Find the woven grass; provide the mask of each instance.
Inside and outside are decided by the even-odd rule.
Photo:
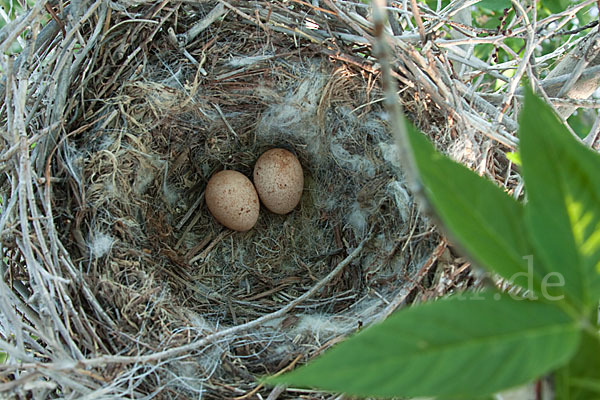
[[[10,398],[151,398],[335,398],[327,394],[291,388],[258,386],[256,378],[294,368],[365,325],[384,318],[399,307],[477,284],[466,261],[457,256],[415,204],[404,180],[383,107],[377,60],[371,54],[372,28],[365,5],[348,1],[228,1],[164,2],[95,1],[39,2],[0,31],[3,56],[1,186],[2,278],[0,282],[0,348],[9,355],[0,369],[0,391]],[[483,67],[452,74],[454,62],[476,63],[441,34],[461,27],[451,22],[455,7],[438,14],[423,6],[421,13],[428,33],[441,39],[424,45],[413,12],[392,1],[395,69],[406,114],[447,153],[511,189],[519,188],[520,179],[503,153],[516,145],[514,116],[467,86],[478,78]],[[270,147],[287,147],[297,154],[305,171],[305,189],[300,206],[287,216],[274,215],[263,209],[256,227],[247,233],[233,233],[214,222],[203,201],[203,189],[213,172],[231,168],[250,176],[256,158]],[[526,35],[525,28],[514,27],[514,35]],[[485,74],[500,75],[501,68],[490,68]],[[483,33],[473,27],[469,37]]]

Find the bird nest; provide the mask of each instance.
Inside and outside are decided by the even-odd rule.
[[[359,2],[239,1],[160,2],[96,1],[37,3],[0,32],[3,52],[15,55],[3,57],[1,187],[2,278],[0,282],[0,349],[8,354],[0,370],[0,390],[8,396],[31,398],[197,397],[214,398],[329,398],[326,394],[291,388],[265,388],[256,379],[295,367],[362,327],[380,320],[407,303],[430,298],[474,284],[467,263],[456,256],[415,204],[406,186],[381,100],[378,65],[371,53],[371,28],[366,7]],[[420,37],[412,34],[396,46],[395,76],[402,84],[401,96],[408,116],[454,157],[491,175],[504,174],[507,184],[514,184],[501,149],[514,145],[510,120],[498,125],[479,117],[478,102],[466,103],[460,93],[464,85],[449,86],[454,77],[439,75],[447,56],[408,45]],[[204,187],[214,171],[231,168],[249,176],[259,154],[273,146],[293,149],[304,168],[305,184],[302,201],[290,215],[275,215],[262,208],[256,227],[245,233],[228,231],[212,218],[203,200]]]

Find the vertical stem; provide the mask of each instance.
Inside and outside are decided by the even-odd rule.
[[[382,78],[382,85],[384,92],[384,105],[389,115],[391,128],[395,138],[403,168],[412,192],[417,196],[424,200],[423,187],[418,175],[414,158],[408,136],[408,132],[402,110],[400,100],[397,94],[398,89],[395,81],[392,76],[392,68],[390,62],[390,51],[385,39],[385,24],[386,16],[385,12],[386,0],[373,0],[373,19],[375,27],[374,35],[375,39],[373,46],[374,54],[378,59],[381,66]],[[427,204],[425,201],[421,204]]]
[[[421,15],[418,7],[417,0],[410,0],[413,13],[419,32],[421,41],[424,46],[426,39],[426,34]],[[381,7],[384,18],[385,21],[385,5]],[[374,8],[380,7],[376,3],[380,3],[376,1]]]

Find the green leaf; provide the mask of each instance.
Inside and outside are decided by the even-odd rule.
[[[391,397],[396,396],[440,396],[444,398],[474,398],[527,382],[567,362],[577,347],[579,340],[578,323],[553,304],[523,300],[517,301],[505,295],[484,292],[475,294],[471,297],[457,296],[403,310],[393,315],[384,322],[369,328],[333,348],[309,364],[281,377],[268,379],[268,383],[281,383],[361,396]]]
[[[433,10],[437,10],[438,8],[438,0],[426,0],[424,1],[428,6],[429,8]],[[440,10],[444,9],[446,7],[450,4],[450,1],[448,0],[442,0],[440,6]],[[370,0],[369,3],[371,2]]]
[[[506,155],[507,158],[515,164],[519,166],[523,165],[522,164],[521,157],[519,152],[507,152]]]
[[[475,4],[479,7],[494,11],[501,11],[505,9],[506,8],[510,8],[512,7],[511,2],[510,0],[483,0]]]
[[[526,205],[525,220],[533,244],[537,250],[540,260],[534,260],[535,270],[548,274],[560,274],[566,284],[559,290],[580,309],[584,306],[593,307],[600,298],[600,180],[597,175],[600,170],[600,155],[587,148],[570,134],[544,102],[528,91],[520,120],[520,148],[523,165],[522,169],[528,201]]]
[[[555,400],[587,400],[600,398],[600,343],[597,335],[593,336],[588,333],[583,334],[579,348],[576,354],[568,364],[555,372]]]
[[[568,124],[577,135],[581,139],[585,138],[592,128],[595,120],[595,110],[590,110],[580,109],[571,115],[567,120]]]
[[[557,13],[561,12],[565,10],[572,4],[570,0],[541,0],[540,3],[543,7],[547,7],[552,13]]]
[[[524,210],[523,206],[490,181],[479,176],[464,166],[453,161],[436,151],[426,138],[412,127],[408,126],[410,140],[419,174],[424,185],[425,194],[450,235],[471,258],[483,267],[487,268],[518,285],[539,292],[542,276],[534,276],[534,270],[529,268],[526,257],[530,256],[533,252],[523,225]]]

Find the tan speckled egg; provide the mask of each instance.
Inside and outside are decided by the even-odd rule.
[[[258,196],[252,182],[244,175],[239,172],[230,170],[226,170],[218,172],[211,177],[205,189],[205,201],[210,212],[218,222],[230,229],[238,231],[246,231],[252,228],[258,220],[260,205]]]
[[[253,175],[254,183],[260,199],[267,209],[277,214],[286,214],[293,210],[299,202],[302,194],[304,182],[303,171],[300,163],[294,154],[287,150],[279,148],[275,148],[267,151],[260,156],[255,165]]]

